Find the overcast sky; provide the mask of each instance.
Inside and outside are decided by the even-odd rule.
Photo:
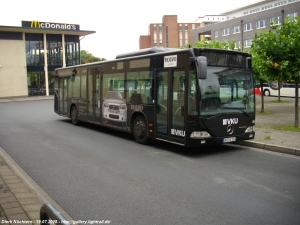
[[[100,58],[113,59],[118,54],[139,50],[139,35],[148,35],[148,27],[150,23],[162,23],[162,17],[165,15],[178,15],[178,23],[191,23],[196,21],[199,16],[210,15],[218,15],[224,12],[228,11],[260,1],[258,0],[185,0],[0,0],[0,25],[9,26],[21,26],[21,20],[28,21],[37,20],[45,22],[67,23],[72,24],[79,24],[81,30],[87,30],[96,31],[96,34],[87,35],[81,42],[81,49],[87,51]]]

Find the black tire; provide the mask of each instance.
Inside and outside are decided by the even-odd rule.
[[[264,96],[270,96],[270,91],[268,90],[264,90]]]
[[[72,124],[77,126],[78,124],[79,126],[78,113],[76,105],[75,107],[74,105],[71,109],[71,120]]]
[[[133,126],[133,135],[137,143],[142,144],[148,144],[150,141],[147,134],[147,126],[145,118],[142,116],[137,116],[134,121]]]

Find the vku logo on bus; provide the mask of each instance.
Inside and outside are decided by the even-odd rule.
[[[223,125],[227,125],[238,124],[238,118],[233,118],[229,119],[223,119]]]
[[[181,130],[171,129],[171,134],[174,135],[178,136],[185,137],[185,131]]]

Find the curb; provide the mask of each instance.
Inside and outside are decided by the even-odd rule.
[[[16,97],[4,98],[0,98],[0,103],[18,102],[32,101],[45,100],[53,100],[54,98],[54,96],[52,95],[48,96],[43,96],[27,97]]]
[[[283,153],[298,156],[300,156],[300,149],[296,148],[290,148],[278,145],[272,145],[264,143],[252,141],[240,141],[232,144],[247,146],[257,148],[274,152]]]

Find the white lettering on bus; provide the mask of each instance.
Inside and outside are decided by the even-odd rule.
[[[178,136],[185,137],[185,131],[181,130],[171,129],[171,134],[174,135]]]
[[[131,110],[138,111],[143,111],[143,106],[139,105],[131,105]]]
[[[233,118],[229,119],[223,119],[223,125],[224,125],[238,124],[238,118]]]

